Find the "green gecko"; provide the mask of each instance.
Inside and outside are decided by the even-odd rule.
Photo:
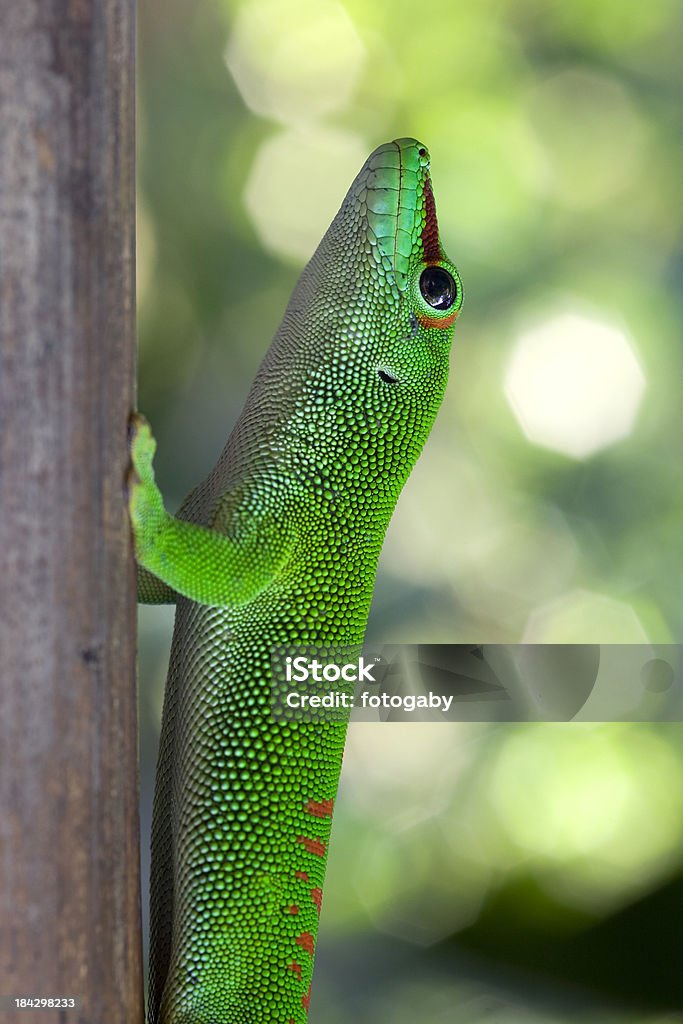
[[[178,604],[160,739],[152,833],[149,1024],[301,1024],[306,1021],[328,843],[347,723],[281,722],[270,714],[270,650],[281,645],[358,645],[363,639],[381,546],[396,500],[427,438],[446,387],[453,326],[463,301],[460,281],[439,240],[427,149],[406,137],[378,147],[367,160],[295,288],[281,324],[257,374],[240,417],[213,472],[186,499],[176,517],[167,515],[151,469],[155,443],[143,418],[132,418],[130,504],[138,566],[139,601]]]

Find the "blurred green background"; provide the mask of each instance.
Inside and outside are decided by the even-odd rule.
[[[465,280],[466,304],[457,326],[449,391],[430,441],[404,492],[383,550],[368,636],[378,642],[683,642],[680,448],[683,431],[682,157],[683,9],[675,0],[626,3],[609,0],[480,0],[475,4],[337,0],[141,0],[139,7],[139,401],[158,437],[157,475],[171,509],[212,468],[298,277],[366,155],[383,140],[413,134],[429,147],[442,240]],[[683,732],[678,725],[390,725],[352,727],[336,816],[311,1012],[315,1024],[387,1022],[683,1021],[681,970],[683,879]],[[141,609],[141,693],[144,850],[172,613],[167,609]]]

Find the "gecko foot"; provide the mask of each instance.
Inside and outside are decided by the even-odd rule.
[[[126,484],[129,512],[136,537],[139,541],[150,525],[150,521],[163,510],[163,503],[155,482],[153,466],[153,460],[156,449],[156,442],[148,422],[140,413],[136,412],[131,415],[129,422],[129,446],[131,462],[127,475]]]

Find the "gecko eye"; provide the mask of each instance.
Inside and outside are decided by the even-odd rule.
[[[421,274],[419,284],[421,293],[426,302],[435,309],[444,310],[449,309],[455,302],[458,296],[457,284],[449,272],[439,267],[427,267]]]

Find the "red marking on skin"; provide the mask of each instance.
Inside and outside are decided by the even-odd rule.
[[[311,996],[311,985],[309,985],[308,991],[302,998],[302,1005],[307,1014],[309,1009]]]
[[[314,957],[315,943],[312,933],[304,932],[294,940],[295,942],[308,952],[311,957]]]
[[[304,810],[315,817],[323,818],[332,816],[334,801],[330,799],[319,802],[308,800],[305,806]]]
[[[319,914],[320,914],[322,901],[322,889],[317,887],[311,890],[311,896]]]
[[[304,871],[296,871],[295,876],[296,878],[305,882],[309,882],[309,874]]]
[[[442,253],[439,238],[434,198],[430,180],[428,176],[425,181],[423,196],[426,220],[423,228],[421,237],[425,262],[430,263],[437,263],[442,257]]]
[[[297,915],[299,912],[299,907],[296,905],[292,904],[288,908],[287,907],[285,912],[290,914],[293,915]]]
[[[313,839],[299,835],[296,840],[303,845],[308,852],[324,858],[326,850],[325,844],[322,840],[313,838]]]
[[[295,962],[290,963],[287,968],[294,972],[297,976],[298,980],[301,980],[302,970],[301,966]]]
[[[423,327],[449,328],[454,323],[459,313],[459,309],[448,316],[443,318],[433,317],[426,314],[420,313],[417,314],[417,319]]]

